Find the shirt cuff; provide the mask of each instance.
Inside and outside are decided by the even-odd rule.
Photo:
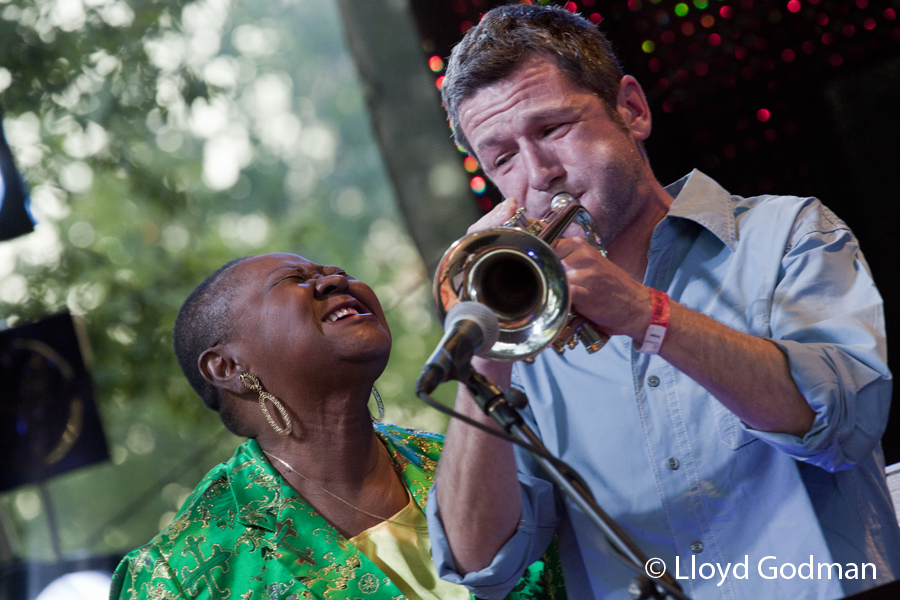
[[[535,512],[531,502],[545,503],[548,498],[552,501],[552,486],[544,480],[534,479],[540,491],[535,494],[533,488],[526,486],[522,487],[522,515],[516,532],[501,548],[490,564],[484,569],[461,576],[457,571],[440,516],[436,490],[437,482],[430,490],[426,508],[432,556],[439,576],[450,582],[465,586],[477,596],[486,600],[501,600],[515,587],[527,567],[543,553],[552,538],[557,522],[548,527],[536,527],[535,522]],[[540,547],[536,556],[532,556],[536,547]]]
[[[787,340],[772,340],[788,357],[792,377],[806,400],[816,414],[812,427],[803,437],[782,433],[765,432],[746,428],[755,436],[799,460],[813,464],[832,472],[854,467],[868,458],[881,437],[890,401],[891,385],[890,378],[832,345],[820,344],[808,344]]]

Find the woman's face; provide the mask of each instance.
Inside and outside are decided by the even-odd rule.
[[[335,267],[317,265],[301,257],[288,254],[269,254],[250,258],[235,266],[235,280],[242,288],[235,301],[233,342],[240,344],[247,369],[257,375],[272,393],[278,395],[277,385],[310,384],[319,381],[339,381],[343,377],[351,377],[358,366],[365,375],[377,368],[376,378],[386,366],[391,346],[390,331],[380,304],[371,288]]]

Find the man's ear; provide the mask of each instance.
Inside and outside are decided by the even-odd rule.
[[[643,141],[649,137],[652,126],[652,120],[648,102],[640,85],[634,77],[627,75],[621,79],[617,103],[617,109],[627,127],[635,139]]]
[[[240,374],[247,371],[235,358],[228,343],[205,350],[198,359],[198,367],[203,377],[216,388],[239,395],[247,391],[240,381]]]

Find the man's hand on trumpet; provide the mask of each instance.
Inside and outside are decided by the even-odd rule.
[[[512,217],[519,207],[517,199],[514,196],[506,199],[480,218],[468,228],[467,233],[470,234],[487,228],[501,226]]]
[[[552,245],[564,265],[573,309],[596,325],[599,330],[609,335],[627,335],[640,344],[651,320],[651,297],[649,288],[637,281],[624,270],[602,255],[582,238],[560,238]]]
[[[581,236],[557,239],[552,245],[565,267],[573,309],[596,325],[597,329],[609,335],[627,335],[640,344],[650,322],[651,312],[650,290],[635,279],[625,270],[603,256]],[[483,216],[468,229],[468,234],[488,228],[502,226],[515,214],[520,204],[514,196],[506,199]],[[476,358],[478,362],[473,364],[479,372],[484,373],[498,383],[507,381],[508,373],[495,380],[494,367],[488,366],[484,360]],[[529,219],[537,216],[525,214]],[[579,228],[572,224],[573,232]]]

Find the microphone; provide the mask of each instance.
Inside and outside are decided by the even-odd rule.
[[[441,383],[456,377],[458,371],[468,366],[473,356],[480,353],[483,348],[487,352],[499,338],[499,326],[497,317],[492,310],[485,305],[474,301],[466,301],[456,305],[448,312],[444,323],[445,333],[432,355],[427,361],[417,382],[417,392],[429,394]]]

